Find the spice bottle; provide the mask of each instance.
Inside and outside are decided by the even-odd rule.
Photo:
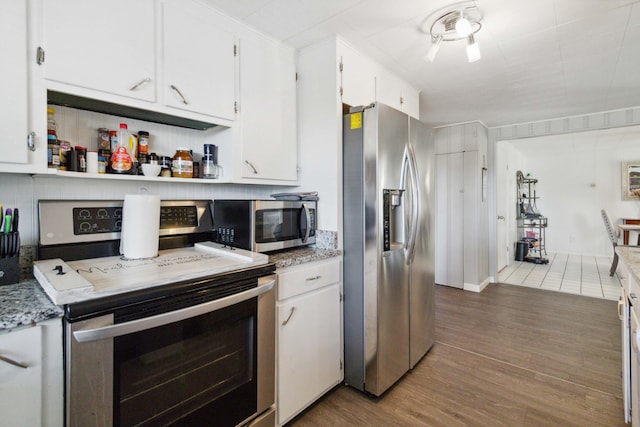
[[[110,140],[110,133],[108,129],[104,128],[99,128],[98,130],[97,147],[98,150],[110,149],[111,145]]]
[[[59,142],[57,136],[57,127],[54,116],[55,112],[53,108],[49,107],[47,110],[47,150],[48,166],[54,168],[59,168],[60,164],[60,160],[59,155],[60,147]]]
[[[149,132],[145,131],[139,131],[138,134],[138,155],[143,154],[148,154],[149,152]]]
[[[87,148],[83,146],[75,146],[76,158],[76,160],[75,171],[80,172],[87,172],[87,162],[86,158],[87,152]]]
[[[182,178],[193,178],[193,161],[192,157],[188,148],[182,147],[178,147],[172,161],[172,176]]]
[[[134,166],[133,158],[130,151],[130,140],[133,136],[129,132],[126,124],[122,123],[121,122],[117,137],[117,146],[116,150],[111,157],[111,172],[119,174],[131,174]]]

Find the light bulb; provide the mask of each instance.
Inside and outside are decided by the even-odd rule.
[[[471,24],[468,19],[464,18],[464,13],[461,9],[460,14],[460,18],[456,21],[455,25],[455,29],[457,34],[460,38],[465,38],[469,36],[472,32]]]
[[[470,34],[467,39],[468,44],[466,48],[467,55],[469,63],[477,61],[482,58],[481,57],[479,46],[475,40],[473,34]]]

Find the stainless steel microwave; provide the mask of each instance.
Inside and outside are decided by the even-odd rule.
[[[314,244],[316,240],[317,208],[317,201],[252,200],[213,200],[213,220],[216,242],[257,252],[266,252]]]

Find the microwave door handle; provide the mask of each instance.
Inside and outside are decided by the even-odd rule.
[[[305,216],[306,220],[306,225],[305,234],[302,240],[303,242],[307,241],[310,235],[311,227],[311,217],[309,209],[306,203],[302,203],[302,211]]]
[[[272,290],[275,284],[275,275],[270,275],[259,279],[258,286],[249,290],[211,301],[201,304],[157,315],[118,324],[91,329],[74,331],[73,335],[77,341],[81,343],[116,337],[142,331],[176,322],[225,308],[259,296]]]

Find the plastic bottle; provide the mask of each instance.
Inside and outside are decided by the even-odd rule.
[[[111,172],[119,174],[129,174],[133,173],[134,167],[134,160],[130,150],[130,141],[134,137],[128,130],[127,124],[121,123],[120,128],[118,132],[117,139],[118,144],[116,150],[111,157]]]
[[[59,142],[57,136],[57,125],[54,117],[55,111],[53,108],[49,107],[47,109],[47,150],[48,166],[54,168],[58,168],[60,165],[60,159],[59,155],[60,147]]]

